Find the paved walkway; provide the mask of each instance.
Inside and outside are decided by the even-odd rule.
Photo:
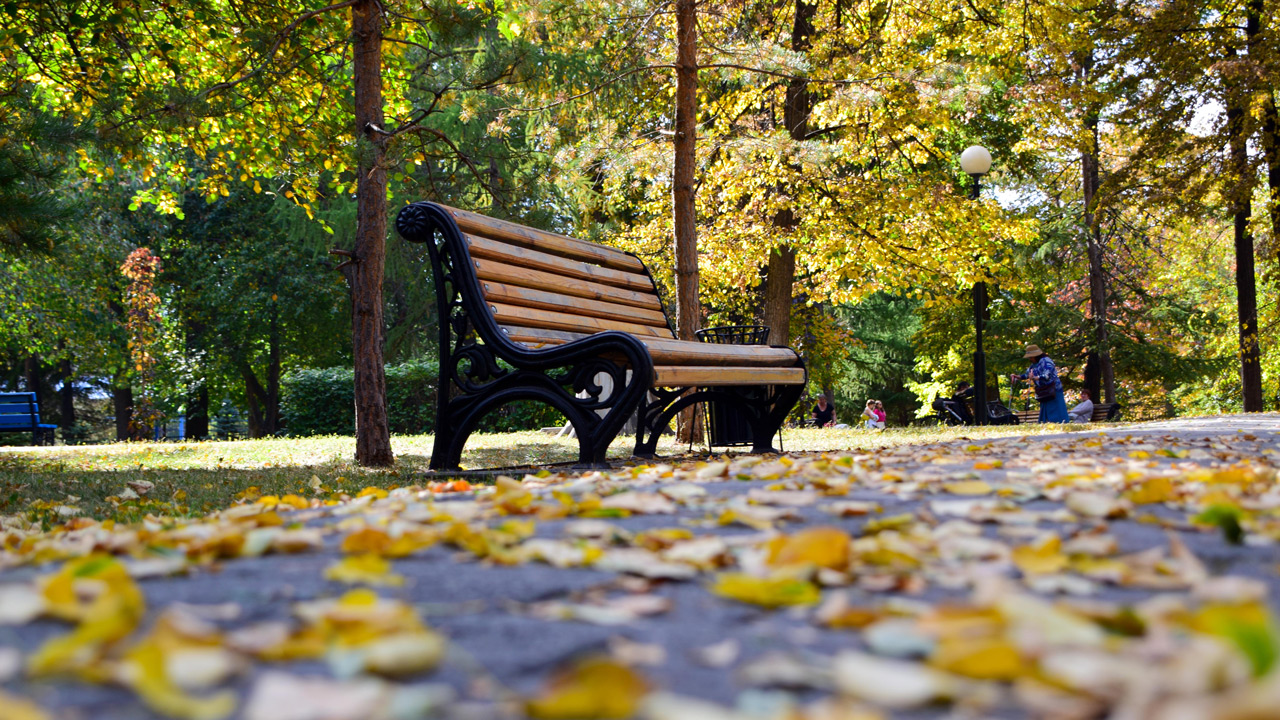
[[[1262,415],[1161,422],[1043,436],[894,448],[857,456],[746,457],[679,468],[652,465],[603,474],[502,481],[496,491],[438,496],[405,491],[331,508],[241,506],[202,523],[124,533],[90,526],[4,554],[0,617],[0,674],[5,692],[34,700],[54,718],[127,718],[175,715],[289,719],[420,717],[431,706],[440,717],[598,717],[630,713],[656,718],[801,717],[1248,717],[1249,703],[1280,704],[1280,682],[1270,667],[1280,646],[1265,613],[1277,596],[1275,457],[1280,448],[1280,416]],[[148,557],[128,561],[145,598],[146,613],[127,640],[85,642],[54,666],[97,680],[29,679],[18,668],[49,657],[37,649],[70,628],[48,617],[78,606],[81,630],[92,624],[83,608],[126,585],[99,567],[81,568],[80,603],[56,605],[47,588],[26,617],[18,610],[53,567],[20,564],[30,554],[84,554],[95,548]],[[373,607],[362,593],[335,600],[371,583],[383,602]],[[1216,527],[1189,521],[1212,505]],[[559,695],[546,685],[560,671]]]

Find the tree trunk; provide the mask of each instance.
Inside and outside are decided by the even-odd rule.
[[[693,340],[700,323],[700,312],[695,195],[697,88],[696,10],[694,0],[676,0],[677,29],[677,79],[675,117],[673,192],[674,243],[676,281],[677,333],[680,339]]]
[[[1259,412],[1264,411],[1257,318],[1257,304],[1255,270],[1254,240],[1248,226],[1252,211],[1251,198],[1254,182],[1248,157],[1248,119],[1246,109],[1252,81],[1246,80],[1243,87],[1228,90],[1227,107],[1227,126],[1229,137],[1232,170],[1236,186],[1228,196],[1233,208],[1234,238],[1236,261],[1237,302],[1240,345],[1243,408],[1245,412]],[[1246,36],[1251,51],[1259,31],[1260,0],[1250,0],[1246,13]]]
[[[199,385],[188,393],[185,435],[187,438],[200,439],[209,437],[209,401],[208,388],[202,378]]]
[[[393,462],[386,405],[386,385],[383,361],[384,342],[382,287],[384,270],[387,202],[387,188],[384,164],[385,149],[381,70],[382,17],[380,3],[375,0],[361,0],[352,6],[355,131],[360,149],[357,188],[357,224],[353,262],[344,268],[352,303],[356,445],[356,461],[363,466],[390,466]]]
[[[279,420],[280,410],[281,343],[278,316],[278,308],[273,304],[271,310],[271,315],[269,341],[269,363],[267,371],[266,405],[264,415],[264,428],[265,434],[274,435],[281,429]]]
[[[37,404],[40,404],[42,400],[40,364],[39,356],[31,355],[26,358],[24,365],[24,379],[26,391],[35,394]]]
[[[763,322],[770,329],[769,340],[770,345],[785,346],[789,344],[789,327],[795,267],[795,250],[789,245],[781,245],[770,253],[766,278]],[[793,224],[791,210],[787,209],[779,213],[779,217],[775,219],[775,226],[790,228]]]
[[[263,417],[262,406],[264,393],[260,383],[248,365],[243,363],[240,368],[245,387],[245,396],[248,407],[247,421],[250,438],[259,438],[263,436]]]
[[[699,282],[695,192],[697,113],[697,37],[695,0],[676,0],[677,44],[673,186],[673,211],[676,294],[676,331],[679,339],[696,341],[696,332],[700,326]],[[692,408],[682,413],[678,436],[681,442],[696,442],[701,439],[700,414]]]
[[[764,321],[770,329],[770,345],[789,345],[789,323],[793,300],[792,295],[795,271],[795,250],[788,242],[780,246],[770,255],[766,279]],[[790,80],[785,93],[784,125],[793,141],[803,141],[808,135],[808,116],[811,109],[807,78],[799,77]],[[813,19],[817,11],[817,0],[796,0],[791,45],[794,52],[803,53],[810,49],[813,32]],[[775,216],[774,225],[785,238],[789,238],[797,224],[794,210],[786,207]]]
[[[1093,326],[1093,350],[1097,357],[1099,378],[1101,387],[1093,389],[1091,393],[1101,391],[1103,395],[1094,395],[1110,403],[1115,402],[1114,374],[1109,349],[1108,311],[1106,293],[1106,278],[1103,263],[1103,249],[1100,222],[1097,216],[1097,193],[1099,185],[1099,164],[1097,155],[1098,131],[1098,116],[1092,113],[1086,120],[1086,127],[1090,131],[1093,141],[1092,151],[1082,153],[1082,169],[1084,193],[1084,228],[1088,259],[1090,321]]]
[[[207,379],[202,368],[197,372],[201,373],[187,389],[185,437],[199,439],[209,437],[209,399]],[[206,347],[205,328],[204,323],[194,319],[188,313],[185,337],[185,347],[190,357],[198,357]]]
[[[127,378],[118,378],[113,389],[113,409],[115,416],[116,438],[118,442],[133,439],[132,428],[133,393],[130,385],[120,385],[121,381],[127,383]]]
[[[246,361],[238,365],[245,384],[245,395],[249,410],[248,424],[251,437],[257,438],[274,435],[279,428],[278,422],[279,408],[279,359],[276,352],[272,352],[271,365],[268,370],[268,380],[265,388]]]
[[[61,382],[60,397],[59,427],[65,431],[70,430],[75,424],[74,391],[71,360],[65,357],[60,360],[59,367],[59,374]]]
[[[1099,107],[1091,104],[1084,118],[1084,127],[1089,136],[1090,147],[1081,153],[1083,200],[1083,228],[1087,251],[1090,294],[1090,320],[1093,327],[1093,353],[1097,359],[1097,371],[1101,387],[1091,388],[1091,395],[1096,401],[1115,402],[1114,373],[1110,354],[1109,339],[1106,276],[1103,264],[1104,256],[1100,219],[1098,215],[1100,179],[1100,162]],[[1079,76],[1081,87],[1090,83],[1095,62],[1092,52],[1087,52],[1080,65]]]

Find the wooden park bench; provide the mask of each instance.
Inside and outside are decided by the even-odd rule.
[[[41,423],[36,395],[33,391],[21,393],[0,393],[0,432],[31,432],[33,445],[53,445],[55,425]]]
[[[1089,423],[1118,420],[1122,406],[1118,403],[1095,403]],[[1038,423],[1039,413],[1038,408],[1034,410],[1015,411],[1014,415],[1018,417],[1021,423]]]
[[[659,436],[678,412],[698,402],[715,402],[722,411],[740,412],[751,427],[752,452],[772,452],[771,441],[803,391],[807,372],[797,352],[785,347],[723,345],[676,339],[653,279],[641,259],[620,250],[433,203],[419,201],[400,210],[395,226],[405,240],[426,243],[432,263],[439,316],[439,377],[435,441],[430,466],[434,469],[457,469],[464,444],[483,415],[515,400],[538,400],[560,409],[577,432],[582,465],[603,466],[607,449],[630,416],[639,414],[634,454],[652,458]]]

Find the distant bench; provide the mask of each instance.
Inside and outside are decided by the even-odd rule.
[[[709,402],[742,418],[750,427],[753,452],[770,452],[772,439],[804,390],[807,374],[799,355],[791,348],[756,345],[726,345],[676,339],[650,272],[638,257],[617,249],[433,203],[419,201],[400,210],[395,227],[404,239],[426,244],[432,261],[439,318],[439,378],[434,446],[430,463],[433,469],[456,469],[465,441],[483,415],[515,400],[538,400],[563,412],[576,431],[582,464],[601,466],[609,445],[632,415],[640,414],[634,455],[652,457],[659,437],[676,413],[696,403]]]
[[[1095,403],[1090,420],[1091,423],[1118,420],[1122,406],[1118,403]],[[1038,423],[1039,409],[1033,410],[1015,411],[1014,415],[1019,418],[1020,423]]]
[[[35,393],[0,393],[0,432],[31,432],[33,445],[53,445],[55,425],[41,423],[38,404]]]

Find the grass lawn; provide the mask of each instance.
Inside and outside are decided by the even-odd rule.
[[[443,478],[427,476],[432,436],[393,437],[397,463],[392,470],[361,469],[353,461],[354,439],[350,437],[289,438],[222,442],[138,443],[40,448],[0,447],[0,518],[19,515],[51,527],[78,516],[129,522],[149,516],[201,515],[259,495],[296,495],[306,498],[338,499],[355,495],[365,488],[416,485]],[[876,432],[859,429],[787,429],[781,440],[786,452],[845,452],[959,439],[1031,435],[1062,432],[1061,426],[1026,425],[979,428],[911,427]],[[537,432],[472,435],[463,457],[464,469],[523,466],[573,462],[577,457],[577,440],[551,437]],[[706,456],[706,449],[667,442],[658,445],[661,456],[686,461]],[[624,435],[612,445],[609,458],[626,462],[635,441]],[[129,483],[146,491],[136,498]]]

